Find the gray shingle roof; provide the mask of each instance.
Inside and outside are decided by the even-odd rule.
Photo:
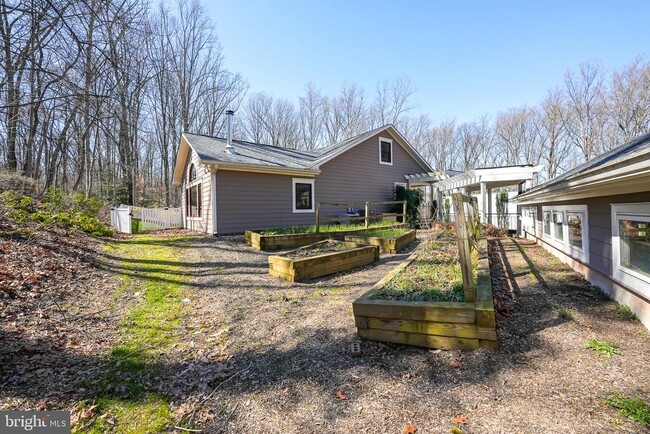
[[[640,153],[646,151],[650,151],[650,132],[611,150],[580,165],[533,188],[525,192],[522,196],[534,193],[545,188],[561,182],[578,176],[584,173],[605,165],[614,164],[618,161],[625,160],[633,154]]]
[[[227,142],[225,138],[213,137],[189,133],[185,133],[185,136],[195,151],[202,160],[210,162],[225,162],[243,164],[262,165],[279,168],[286,168],[305,169],[311,166],[315,160],[315,155],[309,152],[237,140],[233,140],[235,151],[231,153],[226,151]]]
[[[190,133],[184,133],[187,142],[203,161],[209,163],[229,163],[262,166],[277,169],[312,169],[350,148],[368,139],[384,130],[390,129],[401,138],[399,134],[392,125],[386,125],[334,144],[312,151],[302,151],[276,146],[237,140],[233,140],[234,152],[227,152],[226,147],[226,139]],[[417,152],[409,146],[408,152],[427,170],[432,170]]]

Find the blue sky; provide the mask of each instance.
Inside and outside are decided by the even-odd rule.
[[[549,89],[561,83],[565,71],[589,60],[599,61],[610,72],[629,62],[636,56],[650,54],[647,20],[650,15],[650,1],[529,1],[497,2],[417,1],[213,0],[205,3],[208,14],[215,23],[228,68],[242,74],[249,82],[251,91],[260,91],[295,101],[303,92],[305,84],[311,81],[326,94],[337,94],[343,82],[358,83],[371,94],[377,82],[407,74],[418,90],[413,100],[417,107],[412,114],[428,113],[432,119],[455,118],[460,122],[469,121],[485,113],[492,115],[510,107],[536,104]]]

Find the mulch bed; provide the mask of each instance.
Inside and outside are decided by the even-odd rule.
[[[649,429],[632,422],[603,404],[603,398],[613,391],[650,400],[647,371],[650,361],[648,331],[638,322],[620,317],[616,303],[602,298],[586,281],[540,248],[523,240],[499,239],[490,242],[490,256],[498,315],[497,328],[500,351],[439,351],[362,340],[360,358],[350,353],[350,345],[358,340],[350,304],[417,248],[416,242],[400,255],[384,255],[374,264],[295,285],[268,275],[268,254],[246,247],[241,236],[225,237],[195,236],[177,246],[182,252],[180,265],[192,276],[186,291],[187,312],[182,321],[183,338],[175,356],[161,355],[169,374],[159,380],[174,385],[167,388],[176,419],[191,419],[194,427],[210,432],[282,433],[286,432],[401,433],[408,427],[417,427],[417,433],[448,433],[453,426],[465,433],[531,432],[643,432]],[[120,312],[106,310],[119,279],[109,270],[102,270],[85,261],[83,252],[102,256],[93,238],[41,234],[37,243],[3,239],[12,243],[11,249],[49,249],[62,257],[61,262],[75,261],[76,267],[45,271],[59,277],[31,282],[22,273],[14,295],[0,296],[0,331],[3,345],[0,349],[0,408],[69,408],[89,395],[80,379],[93,375],[116,333]],[[583,346],[590,339],[610,340],[618,344],[621,354],[606,360]],[[41,270],[40,265],[21,263],[19,270]],[[560,308],[573,312],[572,320],[557,316]],[[36,252],[22,251],[11,258],[37,256]],[[419,230],[420,242],[432,234]],[[118,305],[129,307],[130,300],[118,300]],[[44,259],[45,269],[54,264]]]
[[[332,240],[327,240],[312,245],[299,248],[283,255],[282,256],[294,259],[302,258],[326,254],[329,253],[341,252],[353,249],[355,246],[351,244]]]

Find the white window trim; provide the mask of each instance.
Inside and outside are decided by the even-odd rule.
[[[405,182],[394,182],[394,188],[395,188],[399,186],[404,187],[406,189],[408,189],[408,184]]]
[[[588,209],[588,205],[563,205],[561,206],[543,206],[541,220],[541,236],[544,241],[561,251],[572,257],[580,260],[585,263],[589,263],[589,234]],[[569,237],[568,218],[567,213],[577,213],[582,214],[582,249],[569,244]],[[563,232],[563,236],[561,241],[555,237],[555,225],[553,221],[551,223],[551,233],[547,235],[544,231],[544,213],[546,212],[558,212],[562,212],[563,222],[562,221]]]
[[[650,296],[650,277],[636,271],[627,268],[621,265],[620,260],[620,243],[619,220],[623,219],[643,221],[647,221],[650,225],[650,202],[642,203],[629,203],[611,204],[612,212],[612,269],[614,278],[629,287],[646,296]]]
[[[292,207],[293,213],[314,213],[316,200],[315,193],[315,179],[292,178]],[[311,204],[311,209],[296,209],[296,183],[307,184],[311,184],[312,199]]]
[[[382,137],[380,135],[378,144],[379,154],[379,163],[384,165],[388,165],[392,166],[393,164],[394,159],[393,146],[393,140],[388,138]],[[390,145],[390,151],[391,161],[389,162],[383,162],[381,156],[381,146],[382,142],[388,142]]]
[[[188,221],[200,221],[204,219],[203,200],[203,185],[202,185],[198,192],[199,196],[200,196],[199,200],[201,204],[201,211],[200,209],[201,216],[197,217],[198,216],[187,216],[187,209],[184,213],[184,218]],[[187,208],[188,205],[185,199],[186,190],[187,190],[200,184],[202,184],[202,179],[197,169],[197,176],[195,180],[191,182],[186,182],[186,186],[183,192],[183,202]]]

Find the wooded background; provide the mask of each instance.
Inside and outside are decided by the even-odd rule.
[[[414,115],[416,88],[407,76],[385,79],[370,90],[344,81],[338,95],[324,95],[313,82],[305,84],[303,96],[295,102],[266,93],[249,93],[246,78],[229,70],[217,38],[217,30],[198,1],[180,0],[175,6],[150,4],[142,0],[46,0],[0,1],[0,165],[13,172],[38,180],[42,190],[51,186],[100,196],[112,203],[177,206],[181,196],[170,183],[181,133],[185,131],[215,136],[224,136],[226,109],[235,109],[234,138],[308,150],[333,143],[388,123],[393,123],[436,169],[468,170],[475,167],[532,163],[545,165],[544,179],[548,179],[592,157],[649,131],[650,121],[650,62],[641,56],[617,71],[607,71],[599,64],[591,61],[566,72],[563,80],[535,105],[512,108],[462,124],[452,119],[436,120],[426,114]]]

